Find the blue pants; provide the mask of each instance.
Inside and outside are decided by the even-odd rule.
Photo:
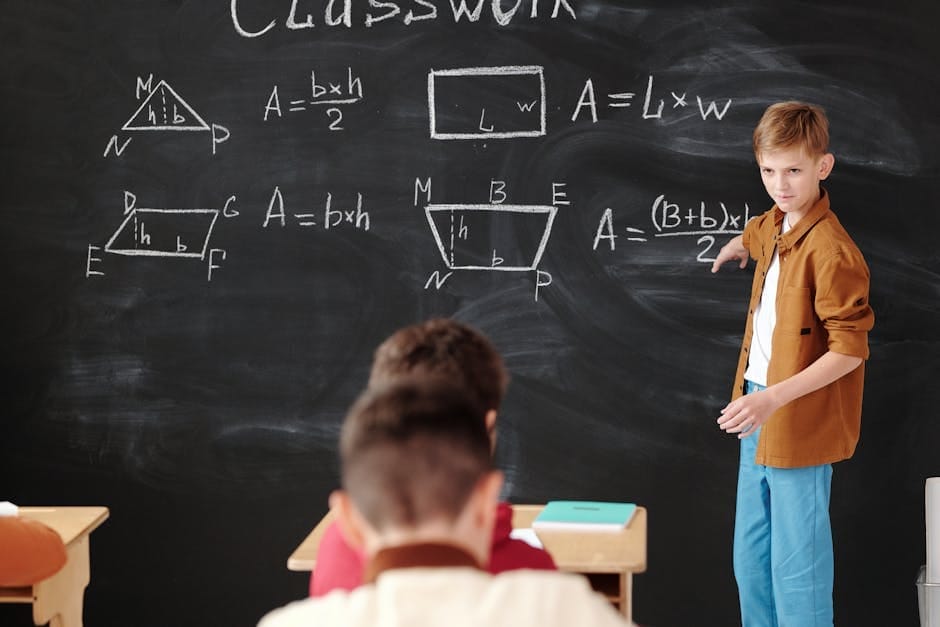
[[[799,468],[776,468],[755,464],[754,459],[760,432],[741,439],[734,540],[734,572],[738,587],[743,627],[831,627],[833,623],[832,595],[834,570],[829,508],[832,468],[830,464]],[[758,392],[764,387],[747,381],[746,393]]]

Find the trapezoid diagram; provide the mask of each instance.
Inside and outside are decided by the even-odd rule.
[[[530,271],[537,269],[549,239],[557,207],[550,205],[434,204],[425,207],[426,216],[440,253],[447,268],[453,270]]]

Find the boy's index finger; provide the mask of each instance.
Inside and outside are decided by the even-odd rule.
[[[711,273],[717,273],[721,266],[726,262],[730,260],[733,256],[726,253],[724,247],[718,254],[713,262],[711,269]]]

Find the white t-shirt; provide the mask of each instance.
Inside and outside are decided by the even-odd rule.
[[[767,386],[767,372],[771,357],[772,338],[776,320],[776,299],[780,268],[778,250],[775,248],[764,282],[761,299],[756,308],[747,368],[744,374],[745,379],[763,386]],[[785,214],[781,233],[786,233],[790,228],[788,218]]]

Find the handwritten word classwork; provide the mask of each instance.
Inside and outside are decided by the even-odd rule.
[[[284,0],[284,12],[271,14],[266,8],[275,3],[246,0],[231,0],[230,9],[232,24],[238,34],[247,38],[261,37],[280,25],[289,30],[313,29],[318,26],[351,28],[355,23],[370,27],[387,21],[399,21],[405,24],[452,19],[454,23],[468,22],[475,23],[489,15],[499,26],[505,26],[514,21],[544,19],[577,19],[571,0],[517,0],[509,7],[500,0],[405,0],[291,0],[289,4]]]

